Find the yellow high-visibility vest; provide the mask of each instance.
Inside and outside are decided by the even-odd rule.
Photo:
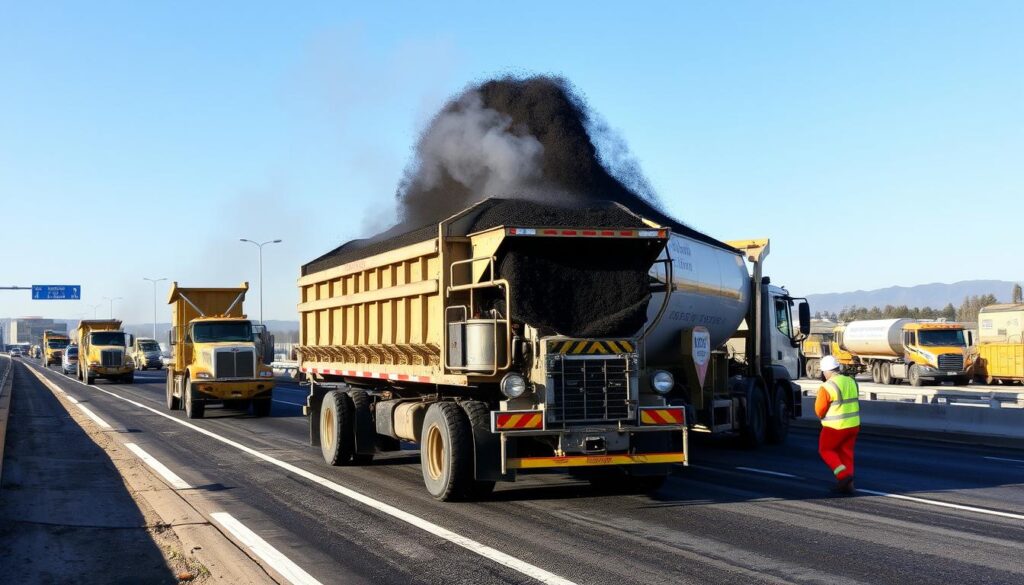
[[[837,429],[844,429],[860,426],[859,401],[859,387],[853,378],[843,375],[836,375],[824,383],[822,387],[829,395],[831,402],[825,416],[821,420],[822,426]]]

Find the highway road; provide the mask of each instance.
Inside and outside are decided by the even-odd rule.
[[[224,510],[301,570],[294,582],[349,583],[828,583],[1024,583],[1024,451],[867,436],[858,443],[857,497],[832,497],[826,492],[832,478],[816,454],[816,432],[795,428],[787,444],[749,452],[723,440],[694,440],[691,467],[679,467],[664,487],[652,496],[602,493],[558,474],[534,475],[513,484],[500,484],[491,500],[477,503],[438,503],[425,492],[415,451],[380,458],[368,467],[328,467],[307,443],[306,423],[299,410],[306,391],[288,381],[275,390],[272,417],[259,419],[238,412],[209,407],[206,420],[187,421],[182,412],[167,413],[164,404],[164,372],[138,372],[133,386],[99,382],[90,388],[51,370],[43,375],[118,432],[131,434],[132,442],[178,478],[183,490],[201,498],[203,511]],[[52,391],[27,374],[13,393]]]

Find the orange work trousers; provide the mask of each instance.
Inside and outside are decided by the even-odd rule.
[[[836,429],[828,427],[822,427],[819,439],[819,455],[838,480],[842,480],[854,474],[854,449],[860,426],[843,429]]]

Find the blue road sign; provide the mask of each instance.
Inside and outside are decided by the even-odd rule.
[[[80,285],[32,285],[32,300],[80,300]]]

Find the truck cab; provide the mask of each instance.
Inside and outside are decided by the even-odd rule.
[[[130,336],[121,329],[121,320],[84,320],[79,322],[77,333],[79,350],[78,377],[83,383],[92,384],[96,378],[102,378],[129,383],[133,383],[135,366],[133,360],[128,354]]]
[[[914,386],[920,385],[927,380],[938,382],[951,379],[956,385],[965,385],[970,381],[974,355],[969,349],[963,326],[954,323],[921,322],[908,324],[903,327],[904,360],[906,368],[905,372],[894,367],[894,375],[898,378],[906,377]]]
[[[62,362],[63,352],[72,340],[66,335],[47,330],[43,335],[42,342],[42,350],[43,354],[42,359],[43,365],[47,367],[51,365],[60,365]]]
[[[136,338],[133,343],[130,354],[136,366],[140,370],[145,370],[151,368],[159,370],[163,368],[162,356],[159,344],[155,339],[149,338]]]
[[[254,324],[241,313],[242,304],[248,284],[238,288],[185,288],[173,283],[168,304],[172,304],[172,328],[169,335],[173,359],[168,367],[166,393],[168,409],[184,408],[189,418],[203,418],[206,404],[219,403],[231,408],[252,407],[254,416],[266,416],[270,413],[274,374],[265,356],[272,352],[272,343],[264,327]]]

